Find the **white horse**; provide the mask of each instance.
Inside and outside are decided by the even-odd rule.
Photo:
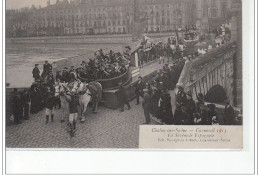
[[[73,83],[73,87],[71,91],[76,93],[79,94],[79,103],[81,111],[80,114],[81,118],[80,116],[80,121],[83,122],[85,121],[85,116],[83,116],[86,112],[87,111],[87,107],[91,99],[91,93],[87,86],[89,84],[84,83],[80,81],[77,81]]]

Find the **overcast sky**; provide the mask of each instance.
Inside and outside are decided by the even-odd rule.
[[[40,4],[42,7],[45,7],[47,3],[47,0],[6,0],[6,9],[17,9],[25,7],[31,7],[33,3],[37,8],[38,8]],[[53,4],[57,1],[55,0],[50,0],[52,5]]]

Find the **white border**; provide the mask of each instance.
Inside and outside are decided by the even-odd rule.
[[[244,0],[243,3],[243,87],[243,94],[244,104],[243,109],[244,115],[244,147],[243,151],[171,151],[157,151],[127,150],[113,151],[88,150],[66,151],[28,151],[30,150],[19,151],[15,150],[6,152],[6,169],[8,174],[45,174],[49,173],[72,174],[84,174],[89,173],[94,174],[103,174],[108,173],[112,174],[125,173],[130,174],[134,173],[143,174],[166,174],[170,173],[179,174],[200,174],[204,173],[211,174],[229,173],[236,174],[250,174],[254,173],[254,112],[254,71],[253,67],[254,63],[254,4],[253,0]],[[3,58],[3,65],[5,63]]]

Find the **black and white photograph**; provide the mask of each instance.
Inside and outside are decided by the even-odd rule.
[[[162,138],[157,139],[158,143],[167,141],[167,148],[175,148],[174,144],[180,141],[192,148],[192,142],[214,143],[219,141],[224,145],[220,148],[232,148],[229,138],[220,137],[215,134],[224,133],[241,141],[234,148],[243,149],[243,122],[242,29],[242,0],[237,0],[6,0],[5,19],[5,117],[5,140],[6,148],[79,148],[90,149],[94,148],[113,149],[164,148],[160,146],[147,145],[143,137],[150,139],[142,128],[152,128],[150,133],[168,132],[166,140]],[[224,128],[233,127],[232,134]],[[171,132],[174,132],[175,139],[171,141]],[[196,129],[180,129],[182,127]],[[212,144],[209,148],[215,148]]]

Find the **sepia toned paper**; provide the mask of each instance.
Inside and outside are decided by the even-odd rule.
[[[139,148],[162,149],[243,149],[243,130],[242,126],[221,126],[217,125],[215,126],[140,126],[139,144]]]

